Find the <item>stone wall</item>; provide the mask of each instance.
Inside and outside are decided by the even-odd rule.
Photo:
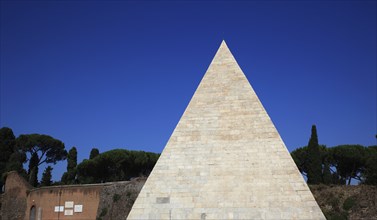
[[[1,195],[0,220],[27,220],[31,219],[40,220],[89,220],[99,219],[103,220],[118,219],[126,219],[134,202],[145,182],[147,178],[137,178],[131,181],[117,182],[98,184],[70,185],[55,186],[36,188],[31,187],[24,179],[15,172],[10,172],[7,176],[5,187],[5,192]]]
[[[142,188],[147,178],[140,177],[133,180],[132,181],[116,182],[106,186],[101,190],[100,197],[100,201],[97,213],[97,220],[113,220],[126,219],[131,209],[133,204]]]
[[[2,196],[1,209],[0,211],[2,220],[23,220],[25,217],[25,212],[27,205],[27,197],[29,190],[33,188],[28,184],[24,178],[20,176],[14,171],[7,173],[5,185],[5,190]]]
[[[92,220],[96,218],[96,215],[100,198],[100,192],[105,185],[106,184],[88,184],[86,185],[75,185],[61,186],[43,187],[30,190],[29,196],[27,197],[26,219],[29,219],[30,216],[34,214],[36,220],[42,219],[47,220],[61,219],[59,220],[69,219]],[[35,213],[31,210],[35,207]]]

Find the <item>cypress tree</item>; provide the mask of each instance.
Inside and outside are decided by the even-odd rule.
[[[51,186],[52,182],[52,175],[51,171],[54,169],[50,166],[48,166],[43,173],[41,182],[41,186]]]
[[[35,187],[38,185],[38,159],[39,161],[38,155],[35,151],[31,156],[29,163],[28,172],[29,184]]]
[[[72,171],[76,168],[77,164],[77,151],[76,147],[72,147],[69,151],[67,159],[67,170],[68,172]]]
[[[75,182],[76,178],[77,156],[77,151],[76,147],[72,147],[69,151],[68,153],[67,160],[67,172],[64,173],[61,181],[66,184],[71,184]]]
[[[38,185],[38,166],[34,166],[29,175],[29,184],[35,187],[39,186]]]
[[[308,184],[318,184],[322,182],[322,167],[321,156],[318,141],[316,126],[314,125],[313,124],[311,131],[311,135],[308,146],[308,159],[307,163],[308,167],[307,166],[308,171],[307,175],[308,179]]]

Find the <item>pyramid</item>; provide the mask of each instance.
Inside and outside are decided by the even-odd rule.
[[[223,41],[207,71],[151,173],[134,204],[127,219],[291,219],[325,219],[325,218],[289,153],[279,134],[250,84],[231,53],[224,41]]]

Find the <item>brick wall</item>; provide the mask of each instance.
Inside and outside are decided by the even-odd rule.
[[[29,220],[32,214],[35,220],[91,220],[100,219],[104,220],[115,219],[124,219],[128,214],[137,196],[145,182],[146,178],[137,178],[131,181],[116,182],[100,184],[69,185],[34,188],[29,185],[24,179],[15,172],[10,172],[7,176],[4,193],[1,197],[0,220]]]
[[[86,185],[77,185],[61,186],[43,187],[31,190],[27,199],[26,219],[29,219],[31,213],[31,209],[35,206],[35,219],[37,220],[41,219],[46,220],[91,220],[96,219],[96,215],[98,207],[101,189],[103,188],[105,184],[90,184]]]

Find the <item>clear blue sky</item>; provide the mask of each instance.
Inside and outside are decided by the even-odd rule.
[[[290,151],[308,143],[312,123],[316,124],[320,143],[329,146],[344,144],[361,144],[366,146],[376,144],[377,105],[376,72],[376,1],[187,1],[181,2],[169,1],[1,1],[1,38],[0,127],[11,127],[16,135],[34,133],[48,134],[63,141],[68,150],[73,146],[78,147],[79,161],[88,158],[91,148],[96,147],[102,152],[116,148],[134,149],[156,152],[161,152],[205,72],[221,42],[224,38],[254,88]],[[59,179],[67,164],[63,161],[55,166],[54,179]]]

